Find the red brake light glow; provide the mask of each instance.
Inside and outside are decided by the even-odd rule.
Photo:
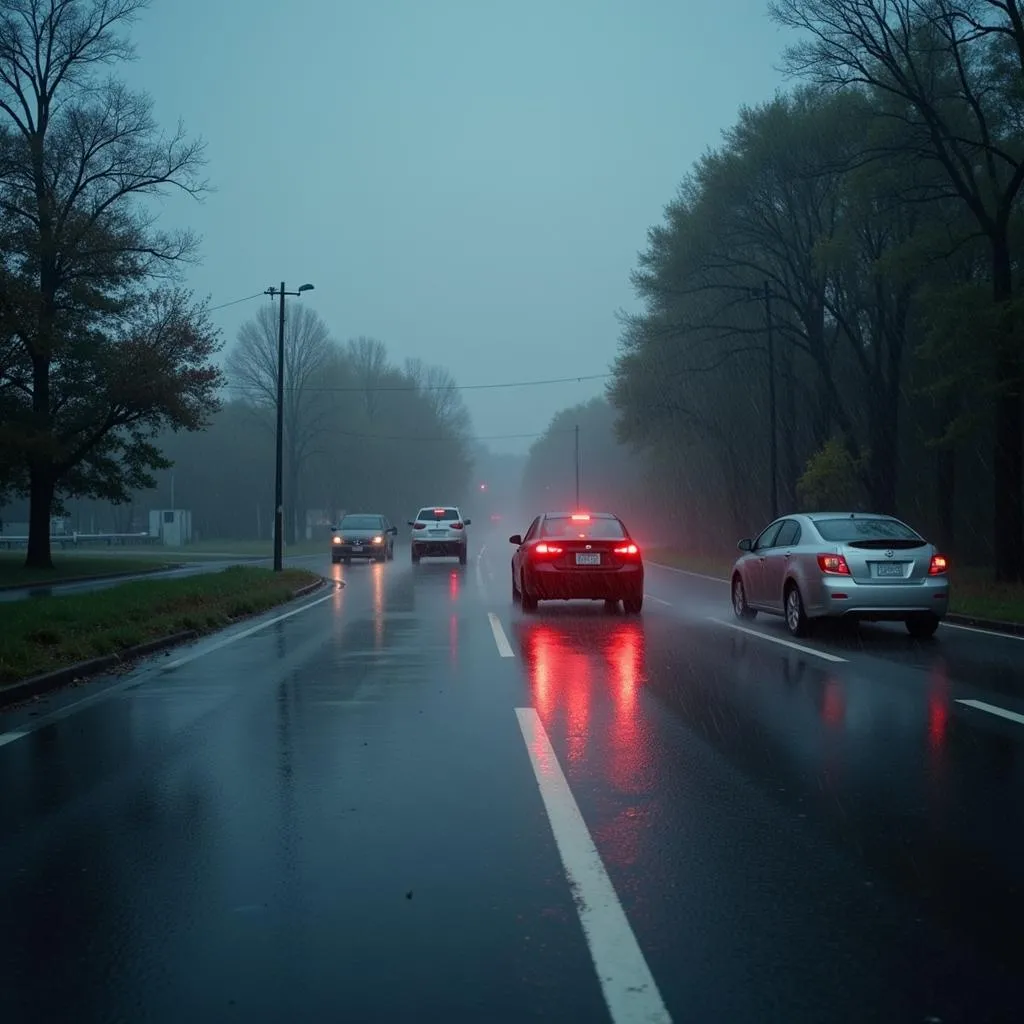
[[[639,550],[636,544],[632,543],[614,549],[614,554],[627,555],[635,555],[639,554]]]
[[[435,508],[433,511],[436,516],[442,516],[445,512],[445,508]]]
[[[831,575],[851,576],[850,571],[844,556],[833,554],[818,554],[817,559],[819,567],[824,574]]]
[[[425,524],[417,522],[413,524],[413,529],[418,530],[425,529]]]
[[[455,522],[451,524],[451,529],[460,530],[464,528],[464,524],[461,522]]]
[[[571,517],[572,521],[590,521],[590,514],[572,514]]]
[[[557,555],[562,553],[563,549],[560,547],[542,542],[536,546],[535,550],[538,555]]]
[[[940,575],[948,572],[948,561],[945,555],[937,554],[932,556],[929,568],[929,575]]]

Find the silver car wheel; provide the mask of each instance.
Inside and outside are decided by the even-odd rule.
[[[746,605],[744,590],[742,581],[738,576],[733,583],[733,606],[735,615],[740,618],[744,617],[744,612]]]
[[[800,627],[802,615],[802,606],[800,594],[796,586],[792,586],[787,596],[786,603],[786,616],[787,624],[791,632],[796,633]]]

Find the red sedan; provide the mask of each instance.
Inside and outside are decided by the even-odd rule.
[[[525,536],[513,535],[508,539],[518,547],[512,559],[512,579],[513,601],[521,601],[524,611],[535,610],[540,600],[603,600],[612,605],[621,600],[627,614],[636,614],[642,611],[644,572],[640,550],[619,518],[607,513],[544,513],[534,520]]]

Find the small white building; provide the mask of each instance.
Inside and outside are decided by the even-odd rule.
[[[167,509],[165,510],[151,510],[149,514],[149,537],[158,538],[164,546],[179,547],[190,542],[192,538],[192,523],[190,510]]]

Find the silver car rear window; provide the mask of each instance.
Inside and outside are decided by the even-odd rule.
[[[824,540],[836,543],[870,540],[915,540],[923,542],[923,538],[904,524],[891,519],[863,517],[856,518],[839,518],[815,521],[814,525]]]

